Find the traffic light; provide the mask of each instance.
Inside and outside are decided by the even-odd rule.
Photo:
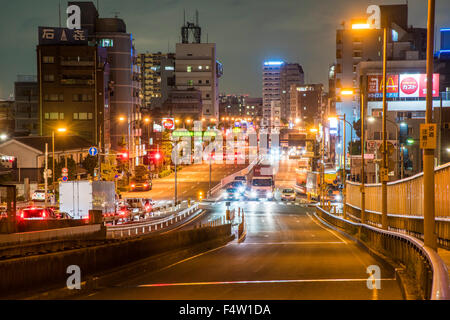
[[[407,145],[413,145],[415,141],[413,138],[407,138],[406,141]]]
[[[125,152],[120,153],[120,159],[123,161],[125,161],[129,159],[129,153],[127,151],[123,151]]]

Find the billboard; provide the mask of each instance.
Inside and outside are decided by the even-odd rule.
[[[383,90],[383,75],[368,75],[368,98],[382,98]],[[388,74],[387,77],[386,98],[397,98],[399,94],[399,76],[396,74]]]
[[[426,74],[400,74],[400,98],[406,98],[410,97],[415,98],[425,98],[427,90],[426,86],[427,84],[427,79]],[[439,94],[439,74],[433,74],[433,96],[438,98]]]

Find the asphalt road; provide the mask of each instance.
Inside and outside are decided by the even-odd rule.
[[[206,164],[195,164],[183,167],[183,169],[177,173],[177,188],[178,200],[186,200],[189,198],[192,200],[198,200],[200,191],[205,197],[209,188],[209,164],[205,163]],[[154,200],[173,200],[175,187],[174,178],[174,174],[161,179],[157,179],[153,180],[153,189],[146,192],[126,192],[122,194],[123,197],[150,198]],[[213,187],[220,183],[221,179],[238,171],[248,166],[248,164],[244,165],[230,164],[212,164],[211,185]]]
[[[234,208],[241,207],[245,213],[247,225],[247,235],[245,241],[241,243],[234,241],[224,246],[182,261],[158,271],[134,275],[124,279],[118,279],[118,283],[113,286],[101,289],[81,298],[86,299],[147,299],[154,300],[189,299],[223,299],[227,300],[240,299],[402,299],[401,290],[395,278],[393,268],[374,258],[357,245],[337,232],[325,227],[313,219],[313,209],[298,203],[282,203],[278,201],[260,202],[250,201],[232,202]],[[366,272],[367,266],[378,265],[381,271],[381,288],[377,290],[368,289],[367,280],[369,276]],[[220,200],[209,205],[207,211],[202,217],[203,222],[221,217],[225,214],[225,202]],[[293,167],[284,162],[282,172],[289,172]],[[296,178],[291,174],[291,180]]]

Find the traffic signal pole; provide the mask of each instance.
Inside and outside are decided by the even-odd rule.
[[[434,169],[434,149],[429,149],[423,148],[423,203],[424,225],[424,244],[432,249],[437,250],[437,245],[435,231],[435,196],[434,192],[435,188]],[[431,124],[432,122],[433,75],[434,69],[433,63],[435,14],[435,0],[428,0],[428,12],[427,35],[427,82],[426,105],[426,124]]]

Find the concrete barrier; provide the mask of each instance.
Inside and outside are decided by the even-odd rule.
[[[38,242],[54,240],[76,239],[80,240],[106,238],[106,229],[100,224],[94,224],[92,225],[84,225],[75,227],[71,227],[38,231],[18,233],[8,234],[0,234],[0,246],[7,246],[32,242]]]
[[[17,221],[16,228],[17,232],[27,232],[45,230],[66,228],[87,225],[90,221],[86,220],[60,219],[50,220],[27,220]],[[7,223],[6,219],[3,219],[0,223],[0,234],[6,234],[8,233],[6,225]]]
[[[231,234],[231,225],[227,224],[222,226],[175,232],[159,235],[152,235],[145,237],[123,241],[111,244],[85,248],[64,252],[0,261],[0,268],[2,276],[0,278],[0,295],[4,297],[22,293],[27,290],[56,286],[60,288],[65,287],[68,275],[66,271],[69,266],[73,265],[80,266],[82,281],[90,276],[116,267],[121,266],[152,256],[175,250],[179,250],[217,239],[229,238]]]

